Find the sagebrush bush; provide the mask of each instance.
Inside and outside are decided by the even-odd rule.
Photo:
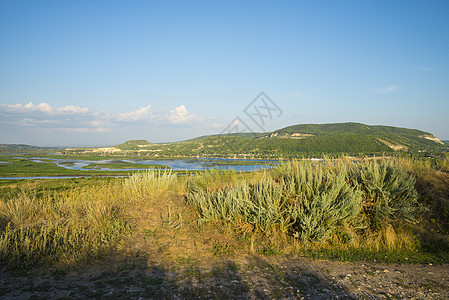
[[[201,222],[220,220],[230,222],[240,227],[245,223],[251,225],[251,228],[265,232],[277,230],[305,241],[314,241],[325,240],[345,228],[364,225],[371,230],[377,230],[395,220],[405,220],[409,222],[416,222],[420,208],[416,191],[414,187],[415,177],[410,174],[395,161],[369,162],[350,162],[342,160],[325,160],[318,163],[293,161],[279,164],[271,170],[252,175],[246,180],[220,182],[219,174],[206,172],[191,179],[186,197],[188,202],[198,209]]]
[[[388,224],[393,220],[403,220],[414,223],[417,222],[417,217],[420,210],[420,206],[418,200],[418,195],[415,189],[415,184],[416,180],[414,176],[398,166],[394,161],[388,160],[384,160],[379,163],[375,162],[360,163],[354,166],[353,175],[359,184],[363,194],[363,210],[371,228],[378,229]]]
[[[221,220],[236,223],[247,222],[260,231],[269,232],[276,230],[293,235],[305,241],[314,241],[327,238],[337,227],[345,224],[357,216],[360,210],[360,192],[349,184],[346,177],[347,173],[344,168],[337,174],[316,167],[309,164],[300,164],[295,162],[282,164],[274,169],[272,173],[264,172],[263,176],[254,180],[247,181],[243,180],[231,185],[226,185],[218,190],[211,190],[206,186],[202,184],[203,180],[199,179],[200,185],[192,183],[186,195],[187,201],[196,206],[200,214],[200,222]],[[204,176],[209,179],[209,174]]]
[[[318,165],[314,166],[309,162],[301,163],[294,161],[282,164],[273,170],[275,176],[282,186],[284,195],[288,200],[288,204],[293,225],[294,235],[304,241],[315,241],[327,238],[340,226],[342,226],[349,222],[357,216],[360,210],[361,195],[356,186],[351,186],[348,177],[348,173],[345,166],[340,166],[337,174],[335,168],[330,166],[328,162],[324,165]]]
[[[282,201],[282,192],[280,186],[265,176],[258,181],[252,184],[245,180],[241,180],[232,185],[227,185],[221,189],[217,190],[209,190],[206,186],[191,184],[186,196],[188,202],[196,206],[200,214],[200,222],[221,220],[233,222],[243,221],[253,225],[262,231],[271,231],[277,227],[283,230],[285,226],[286,211]]]

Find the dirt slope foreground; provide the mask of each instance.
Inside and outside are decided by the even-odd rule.
[[[3,271],[0,276],[0,299],[85,299],[89,298],[112,299],[449,299],[449,267],[445,265],[412,265],[341,262],[279,257],[266,257],[259,255],[253,255],[236,260],[222,259],[216,262],[214,267],[206,269],[200,267],[201,262],[193,259],[180,260],[168,267],[158,264],[148,266],[146,259],[137,257],[131,260],[93,266],[75,271],[37,271],[20,274],[13,274]]]

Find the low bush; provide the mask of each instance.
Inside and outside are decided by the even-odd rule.
[[[294,161],[280,164],[271,170],[252,175],[248,179],[218,184],[219,177],[207,172],[190,180],[186,200],[198,209],[200,223],[211,221],[223,221],[232,223],[237,227],[249,228],[270,234],[274,231],[279,231],[306,242],[322,241],[336,235],[342,236],[346,240],[352,240],[345,231],[348,228],[363,230],[363,228],[376,231],[396,220],[403,220],[416,223],[420,207],[414,186],[416,178],[393,161],[349,163],[343,160],[326,160],[320,163],[302,162]]]
[[[371,162],[362,164],[355,164],[353,174],[363,193],[363,199],[362,203],[364,215],[367,217],[369,225],[372,229],[376,230],[388,224],[394,220],[404,220],[413,223],[417,223],[417,218],[421,208],[418,202],[418,195],[415,189],[415,184],[416,180],[414,176],[398,166],[396,162],[391,160],[384,160],[379,163],[375,162]]]

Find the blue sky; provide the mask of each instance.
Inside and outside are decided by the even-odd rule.
[[[299,123],[359,122],[421,129],[433,133],[443,140],[449,138],[449,1],[98,1],[9,1],[1,0],[0,8],[0,143],[22,143],[45,146],[74,145],[114,145],[130,139],[146,139],[151,142],[177,141],[201,135],[220,133],[238,116],[251,130],[262,131],[244,114],[245,109],[262,90],[283,112],[267,120],[262,127],[266,132]]]

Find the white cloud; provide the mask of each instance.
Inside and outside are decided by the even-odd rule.
[[[99,128],[100,127],[109,127],[111,123],[107,120],[101,120],[95,119],[87,123],[91,125],[91,126]]]
[[[233,120],[229,125],[229,126],[234,127],[234,126],[238,126],[240,122],[239,119],[238,120],[237,118]]]
[[[391,86],[384,88],[374,88],[373,91],[378,94],[385,94],[390,93],[399,88],[395,85],[391,85]]]
[[[86,113],[90,110],[88,108],[84,108],[76,106],[70,105],[72,106],[68,106],[62,107],[57,109],[58,112],[65,113],[70,113],[77,114],[82,113]]]
[[[40,103],[37,107],[39,111],[45,112],[50,114],[54,112],[54,111],[49,104],[45,103]],[[32,105],[31,101],[30,104]]]
[[[190,121],[203,121],[204,119],[205,118],[196,116],[188,111],[184,105],[181,105],[175,108],[176,109],[171,110],[167,116],[169,123],[175,124],[186,123]]]
[[[149,105],[145,107],[141,107],[141,108],[137,110],[119,114],[115,114],[115,118],[120,121],[139,121],[143,120],[148,119],[151,117],[150,111],[151,105]]]
[[[43,102],[37,105],[35,105],[31,102],[23,105],[21,104],[16,104],[10,105],[4,104],[0,104],[0,110],[12,112],[19,112],[23,113],[30,112],[41,112],[52,115],[55,114],[72,114],[87,113],[89,108],[84,108],[77,106],[66,106],[54,109],[47,103]]]
[[[160,125],[179,124],[184,124],[203,121],[207,119],[194,114],[188,111],[185,105],[180,105],[171,110],[163,112],[155,113],[151,112],[152,106],[148,105],[127,112],[115,113],[100,111],[92,111],[85,107],[70,105],[58,107],[53,107],[47,103],[34,104],[30,102],[25,104],[0,104],[0,125],[9,127],[12,131],[23,130],[27,132],[38,132],[48,134],[60,132],[71,133],[98,133],[111,132],[116,129],[133,131],[141,126],[147,127],[156,124]]]
[[[23,127],[44,128],[51,130],[64,130],[72,132],[103,132],[112,127],[117,126],[124,122],[129,123],[151,119],[150,105],[145,106],[133,111],[113,114],[101,111],[91,111],[87,108],[73,105],[58,107],[53,107],[47,103],[42,102],[36,105],[31,102],[24,104],[0,104],[0,123]],[[53,125],[58,123],[58,128]]]
[[[79,128],[55,128],[56,130],[70,132],[80,133],[99,132],[108,132],[112,130],[108,128],[93,128],[85,127],[81,127]]]

